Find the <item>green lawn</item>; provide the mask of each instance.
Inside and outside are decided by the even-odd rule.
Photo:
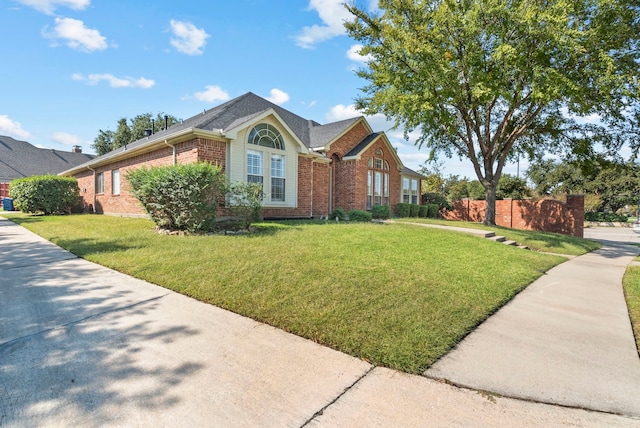
[[[470,235],[403,224],[367,224],[290,222],[284,223],[260,223],[256,234],[243,236],[169,236],[156,234],[149,220],[90,215],[41,217],[5,215],[14,221],[84,258],[294,333],[376,364],[413,373],[421,373],[491,314],[544,272],[565,259],[560,257],[503,245]]]
[[[498,235],[505,236],[506,239],[515,241],[521,245],[525,245],[537,251],[549,252],[558,254],[573,255],[581,255],[603,247],[599,242],[548,232],[529,231],[506,228],[498,226],[487,226],[481,223],[458,221],[451,221],[436,219],[414,218],[402,218],[395,221],[403,222],[435,224],[484,230],[493,231]]]
[[[636,266],[631,266],[627,268],[623,281],[624,292],[635,337],[637,347],[640,354],[640,267]]]

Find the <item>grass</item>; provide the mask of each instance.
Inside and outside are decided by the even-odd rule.
[[[623,287],[631,322],[635,337],[637,348],[640,354],[640,266],[631,266],[627,268],[623,281]]]
[[[518,244],[527,246],[537,251],[568,255],[573,255],[578,256],[601,248],[603,246],[599,242],[555,233],[547,232],[528,231],[515,229],[506,228],[498,226],[489,226],[479,223],[460,221],[451,221],[435,219],[415,218],[396,219],[400,222],[407,222],[433,224],[461,227],[492,231],[496,232],[497,235],[505,236],[506,239],[516,241]]]
[[[563,261],[562,257],[522,250],[464,234],[403,224],[394,225],[296,222],[260,223],[256,234],[241,236],[169,236],[156,234],[149,220],[90,215],[37,217],[18,214],[6,217],[78,255],[92,261],[294,333],[376,364],[412,373],[421,373],[484,320],[544,272]]]

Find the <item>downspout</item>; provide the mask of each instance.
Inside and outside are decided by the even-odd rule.
[[[86,167],[93,172],[93,203],[92,207],[94,215],[96,212],[96,205],[97,201],[96,188],[96,171],[92,168],[89,166]]]
[[[172,145],[168,143],[166,139],[164,140],[164,144],[165,144],[173,149],[172,162],[172,163],[174,167],[177,163],[177,153],[175,145]]]
[[[313,158],[311,161],[311,192],[310,211],[310,218],[313,218],[313,201],[314,179],[314,165],[315,161]]]

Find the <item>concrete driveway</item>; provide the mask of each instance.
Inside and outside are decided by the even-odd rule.
[[[82,260],[4,219],[0,219],[0,427],[61,426],[245,427],[464,426],[546,426],[550,425],[593,426],[638,426],[640,420],[629,417],[504,398],[378,367],[265,325]]]

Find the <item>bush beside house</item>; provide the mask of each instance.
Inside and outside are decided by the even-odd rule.
[[[79,193],[79,188],[76,179],[71,177],[61,177],[53,175],[45,175],[43,176],[35,176],[12,180],[10,184],[10,193],[16,208],[26,213],[50,215],[53,214],[70,214],[74,208],[78,207],[81,199]]]

